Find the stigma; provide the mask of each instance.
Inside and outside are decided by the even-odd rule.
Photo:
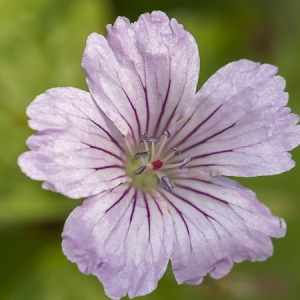
[[[139,175],[143,176],[142,173],[147,169],[155,174],[159,180],[158,180],[166,191],[173,192],[175,185],[165,174],[164,170],[178,168],[176,169],[182,170],[186,165],[192,161],[192,157],[193,156],[189,155],[183,158],[182,162],[178,163],[172,164],[168,161],[174,156],[181,155],[181,151],[175,147],[171,147],[169,151],[170,153],[162,159],[162,154],[165,153],[165,149],[168,139],[170,139],[171,135],[169,131],[165,130],[161,137],[151,136],[149,138],[147,132],[142,135],[140,139],[140,143],[144,145],[145,151],[135,153],[134,158],[136,160],[140,160],[142,165],[137,169],[133,173],[133,175]]]
[[[153,170],[155,170],[159,169],[163,166],[163,162],[162,161],[158,159],[159,160],[157,160],[153,162],[152,163]]]

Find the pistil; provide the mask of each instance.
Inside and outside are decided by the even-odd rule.
[[[159,169],[163,166],[163,162],[161,160],[157,160],[153,162],[152,161],[153,170],[155,170]]]

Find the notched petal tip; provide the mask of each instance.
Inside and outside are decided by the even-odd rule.
[[[38,96],[28,107],[28,114],[31,119],[29,125],[38,132],[27,139],[27,145],[31,150],[21,155],[18,161],[22,171],[32,179],[44,181],[43,187],[62,194],[71,198],[79,198],[86,197],[96,194],[126,181],[127,177],[124,167],[124,152],[123,137],[114,125],[95,104],[90,93],[74,88],[53,88]]]
[[[285,233],[285,225],[284,220],[272,215],[268,208],[258,201],[254,193],[229,179],[221,177],[213,177],[208,174],[204,175],[197,170],[184,170],[176,172],[176,193],[168,193],[169,209],[174,222],[176,239],[174,244],[172,256],[172,265],[175,276],[179,283],[199,283],[208,273],[215,278],[220,278],[226,275],[231,269],[234,262],[241,262],[245,260],[256,261],[262,261],[273,255],[273,247],[270,237],[282,237]]]
[[[189,151],[194,158],[191,164],[194,168],[198,167],[210,169],[211,172],[227,176],[240,176],[247,177],[279,174],[292,168],[294,164],[287,152],[298,146],[300,142],[297,123],[299,118],[294,116],[287,106],[288,96],[284,90],[285,86],[285,80],[277,74],[277,67],[271,65],[257,63],[245,59],[229,63],[211,76],[196,95],[195,105],[190,112],[191,117],[187,119],[184,129],[189,132],[189,139],[176,140],[176,144],[180,144],[181,151]]]
[[[137,141],[143,132],[148,131],[155,136],[159,134],[166,128],[173,125],[177,120],[185,115],[191,103],[196,89],[199,72],[199,57],[197,45],[192,36],[179,25],[175,26],[175,21],[168,18],[165,13],[158,11],[151,14],[143,14],[136,22],[130,23],[126,18],[118,18],[114,25],[107,27],[108,32],[107,39],[99,36],[90,36],[83,57],[82,65],[87,75],[87,82],[94,99],[123,134],[132,136],[134,141]]]
[[[165,13],[161,11],[152,11],[151,13],[147,13],[140,15],[137,22],[143,22],[145,21],[151,23],[159,23],[170,22],[170,20],[166,14],[167,13]]]
[[[269,234],[273,237],[277,238],[281,238],[285,236],[286,235],[287,227],[286,223],[284,219],[280,217],[278,217],[278,221],[279,225],[276,230],[273,231],[272,234]]]

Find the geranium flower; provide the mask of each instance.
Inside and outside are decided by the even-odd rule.
[[[287,229],[284,220],[271,214],[270,210],[258,201],[254,193],[222,175],[244,177],[279,174],[292,168],[294,164],[288,151],[300,144],[300,134],[297,115],[291,114],[287,104],[288,94],[284,92],[285,80],[277,74],[277,67],[245,60],[229,63],[210,78],[199,91],[195,93],[199,70],[199,56],[195,39],[174,19],[170,20],[162,11],[141,15],[138,21],[132,24],[125,18],[119,17],[113,26],[107,25],[107,38],[95,33],[89,35],[82,63],[87,76],[88,92],[73,88],[53,88],[38,97],[28,106],[29,126],[38,132],[26,141],[31,150],[21,155],[18,162],[22,170],[31,178],[43,181],[43,188],[61,193],[71,198],[88,197],[67,219],[63,232],[63,252],[83,273],[96,275],[104,286],[106,294],[114,300],[127,294],[131,297],[147,294],[155,289],[170,259],[177,283],[199,284],[208,273],[214,278],[220,278],[229,272],[234,262],[264,260],[273,254],[271,237],[283,237]]]

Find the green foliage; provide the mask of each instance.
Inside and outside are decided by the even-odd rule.
[[[146,10],[164,9],[170,17],[175,17],[196,37],[201,53],[201,84],[221,66],[233,60],[245,57],[253,60],[272,63],[279,66],[279,74],[286,78],[291,108],[300,115],[300,98],[298,57],[300,48],[300,20],[298,16],[300,5],[298,0],[283,1],[193,0],[126,1],[90,0],[11,0],[0,2],[0,136],[1,140],[0,155],[0,253],[1,260],[0,277],[0,299],[19,300],[81,300],[106,299],[102,286],[95,277],[82,275],[75,266],[62,255],[60,244],[60,236],[64,221],[72,208],[81,203],[41,189],[41,183],[30,180],[20,171],[16,163],[18,155],[26,150],[25,140],[32,132],[27,125],[26,108],[35,96],[54,86],[73,86],[86,89],[85,77],[80,65],[82,54],[88,34],[94,31],[105,34],[105,25],[113,22],[116,15],[126,15],[133,21]],[[198,286],[177,285],[169,269],[159,284],[159,288],[152,294],[143,299],[230,299],[234,300],[299,299],[298,276],[300,265],[298,239],[299,235],[298,212],[300,208],[299,196],[300,150],[294,150],[293,155],[299,166],[286,174],[267,178],[244,179],[240,182],[256,191],[260,200],[268,205],[274,213],[286,218],[289,233],[286,238],[274,241],[276,254],[265,263],[245,263],[237,265],[229,275],[218,281],[207,278],[203,284]]]

